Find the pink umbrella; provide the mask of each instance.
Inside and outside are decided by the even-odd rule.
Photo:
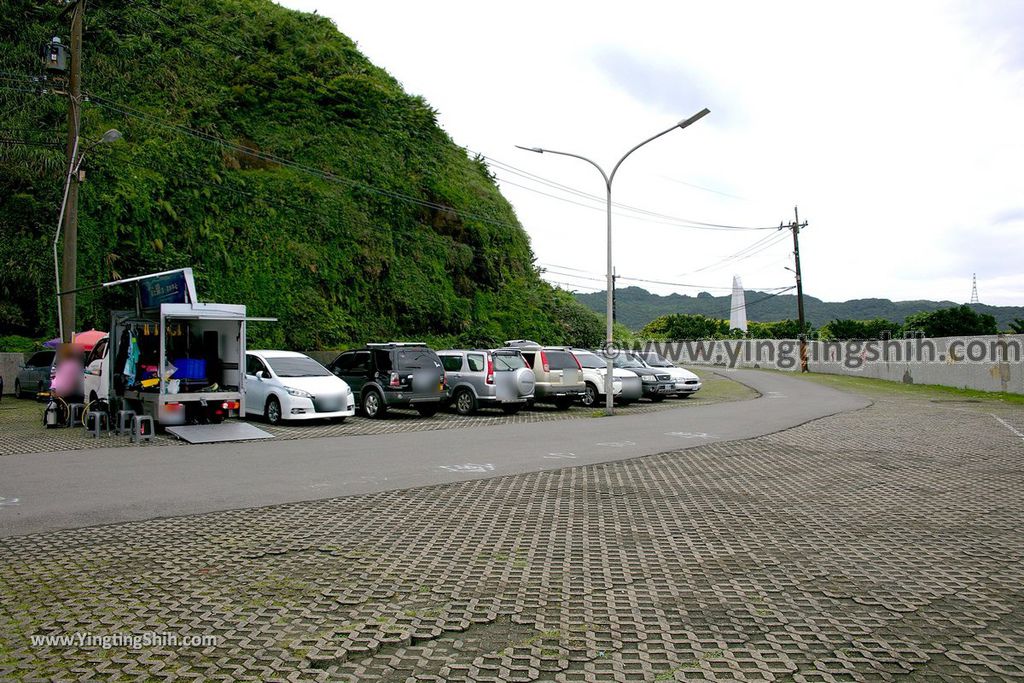
[[[86,351],[90,351],[101,339],[107,335],[107,332],[94,330],[87,331],[78,333],[73,336],[72,343],[83,348]]]

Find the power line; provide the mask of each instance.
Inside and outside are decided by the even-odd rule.
[[[586,192],[530,172],[494,158],[466,148],[467,151],[489,161],[501,170],[547,186],[556,189],[596,202],[602,205],[606,204],[606,198]],[[683,223],[690,227],[712,229],[749,231],[768,230],[776,230],[778,226],[761,226],[753,227],[698,221],[660,213],[618,202],[612,202],[614,207],[642,214],[674,223]],[[515,185],[511,181],[505,180],[501,181]],[[564,201],[570,201],[563,198],[558,198]]]
[[[731,290],[731,287],[715,286],[647,279],[620,275],[616,275],[617,279],[628,281],[679,287],[708,290]],[[563,277],[567,277],[599,282],[606,282],[606,277],[593,277],[600,274],[590,271],[585,271],[578,269],[567,269],[576,271],[580,273],[587,273],[587,275],[578,275],[573,273],[563,272],[554,269],[564,267],[551,264],[544,264],[544,271]],[[781,290],[785,287],[775,287],[759,288],[752,287],[747,289],[761,291]]]

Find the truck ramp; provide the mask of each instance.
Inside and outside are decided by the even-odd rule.
[[[272,435],[246,422],[225,422],[220,424],[198,425],[189,425],[166,427],[166,431],[178,438],[194,444],[267,439],[274,438]]]

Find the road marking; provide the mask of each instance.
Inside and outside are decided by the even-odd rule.
[[[638,445],[633,441],[622,441],[620,442],[600,442],[595,445],[600,446],[615,448],[621,448]]]
[[[674,436],[687,439],[698,438],[706,439],[715,438],[714,435],[706,433],[676,432],[666,432],[665,434],[669,436]]]
[[[546,459],[574,459],[578,457],[573,453],[565,453],[557,452],[555,453],[550,453],[542,457]]]
[[[0,496],[0,507],[5,506],[15,506],[20,505],[20,498],[7,498]]]
[[[766,398],[773,399],[783,399],[787,397],[784,394],[776,391],[777,392],[767,392]]]
[[[1024,434],[1007,422],[994,414],[989,414],[1004,426],[1015,435],[1023,440],[1024,440]]]
[[[465,463],[466,464],[452,465],[443,465],[439,468],[454,472],[464,472],[481,473],[494,471],[496,467],[492,464],[487,464]]]

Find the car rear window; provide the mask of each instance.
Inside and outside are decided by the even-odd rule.
[[[399,370],[425,369],[442,367],[440,360],[436,354],[430,349],[416,349],[400,350],[397,354],[397,365]]]
[[[26,365],[33,367],[49,367],[53,361],[55,353],[54,351],[41,351],[43,352],[38,352],[31,357]]]
[[[494,354],[493,359],[495,371],[512,371],[524,368],[529,367],[521,355],[517,354]]]
[[[583,368],[598,369],[602,369],[607,367],[607,362],[596,355],[592,353],[587,353],[577,352],[575,355],[580,364]]]
[[[548,364],[550,370],[578,369],[577,361],[571,353],[564,351],[546,351],[545,354]]]

